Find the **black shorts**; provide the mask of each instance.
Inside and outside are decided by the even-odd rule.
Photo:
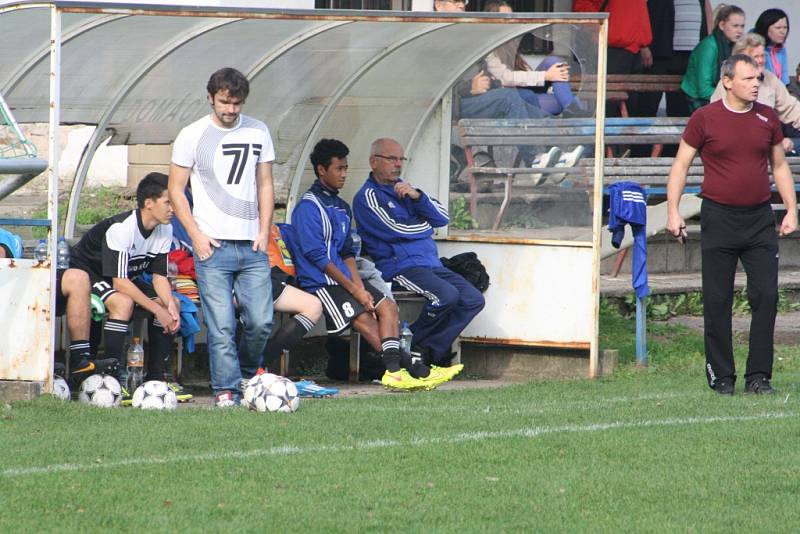
[[[351,321],[366,311],[364,307],[356,301],[352,294],[340,286],[328,286],[318,289],[315,293],[322,303],[324,313],[326,320],[326,328],[329,333],[336,333],[340,332],[349,326]],[[365,284],[365,289],[372,295],[375,307],[386,298],[384,294],[370,284]]]
[[[272,298],[273,302],[277,301],[283,292],[287,285],[295,286],[295,278],[292,276],[286,273],[278,267],[272,267],[270,272],[271,276],[271,282]]]

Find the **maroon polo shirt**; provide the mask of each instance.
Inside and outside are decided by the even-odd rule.
[[[682,136],[684,141],[699,151],[704,167],[704,179],[701,189],[702,197],[721,204],[740,207],[760,205],[770,200],[771,195],[769,175],[767,164],[771,147],[783,141],[781,123],[772,108],[756,102],[748,112],[736,112],[726,107],[722,99],[698,109],[692,115]]]

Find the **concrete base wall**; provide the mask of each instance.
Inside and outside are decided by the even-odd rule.
[[[43,383],[39,382],[19,381],[0,380],[0,402],[10,402],[24,400],[30,400],[37,397],[43,393]]]
[[[517,382],[524,382],[534,379],[558,379],[587,378],[589,370],[588,351],[510,347],[489,347],[465,344],[462,348],[461,362],[465,365],[465,374],[491,379],[499,379]],[[611,375],[617,364],[618,354],[616,350],[601,351],[601,375]]]

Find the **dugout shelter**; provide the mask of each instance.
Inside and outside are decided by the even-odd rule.
[[[55,236],[73,237],[81,193],[93,155],[101,144],[171,144],[180,129],[209,111],[204,87],[211,72],[225,66],[235,67],[247,75],[252,87],[243,112],[266,121],[276,145],[275,179],[288,190],[287,211],[315,178],[307,160],[314,143],[322,137],[338,137],[351,148],[349,179],[342,196],[348,200],[368,175],[368,146],[377,137],[394,137],[407,148],[405,178],[437,197],[451,210],[451,225],[437,233],[440,254],[447,257],[470,249],[477,252],[491,276],[486,308],[464,333],[464,342],[494,346],[551,347],[586,351],[589,376],[597,376],[600,247],[603,139],[596,135],[593,150],[597,154],[594,181],[540,193],[518,192],[519,215],[507,226],[494,231],[463,220],[463,196],[450,172],[451,147],[455,142],[452,88],[465,71],[498,46],[532,33],[532,55],[557,54],[569,60],[575,74],[597,81],[583,97],[596,111],[596,132],[603,132],[606,14],[457,13],[248,9],[153,5],[23,1],[0,4],[0,90],[19,123],[49,123],[48,224],[58,220],[60,124],[96,125],[71,183],[65,228],[50,227],[50,257],[55,257]],[[54,267],[41,276],[42,266],[25,259],[0,263],[0,324],[21,335],[6,338],[0,350],[0,380],[52,382]],[[536,222],[543,204],[553,213],[569,214],[560,222]],[[491,191],[479,201],[491,205]]]

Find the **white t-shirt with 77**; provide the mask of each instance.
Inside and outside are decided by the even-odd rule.
[[[200,230],[208,236],[216,239],[237,240],[254,240],[258,232],[259,220],[256,174],[257,164],[274,161],[275,155],[273,143],[267,125],[256,119],[241,114],[238,124],[229,130],[213,124],[212,117],[208,115],[182,129],[174,143],[172,158],[174,164],[191,169],[190,180],[194,204],[193,215]]]

